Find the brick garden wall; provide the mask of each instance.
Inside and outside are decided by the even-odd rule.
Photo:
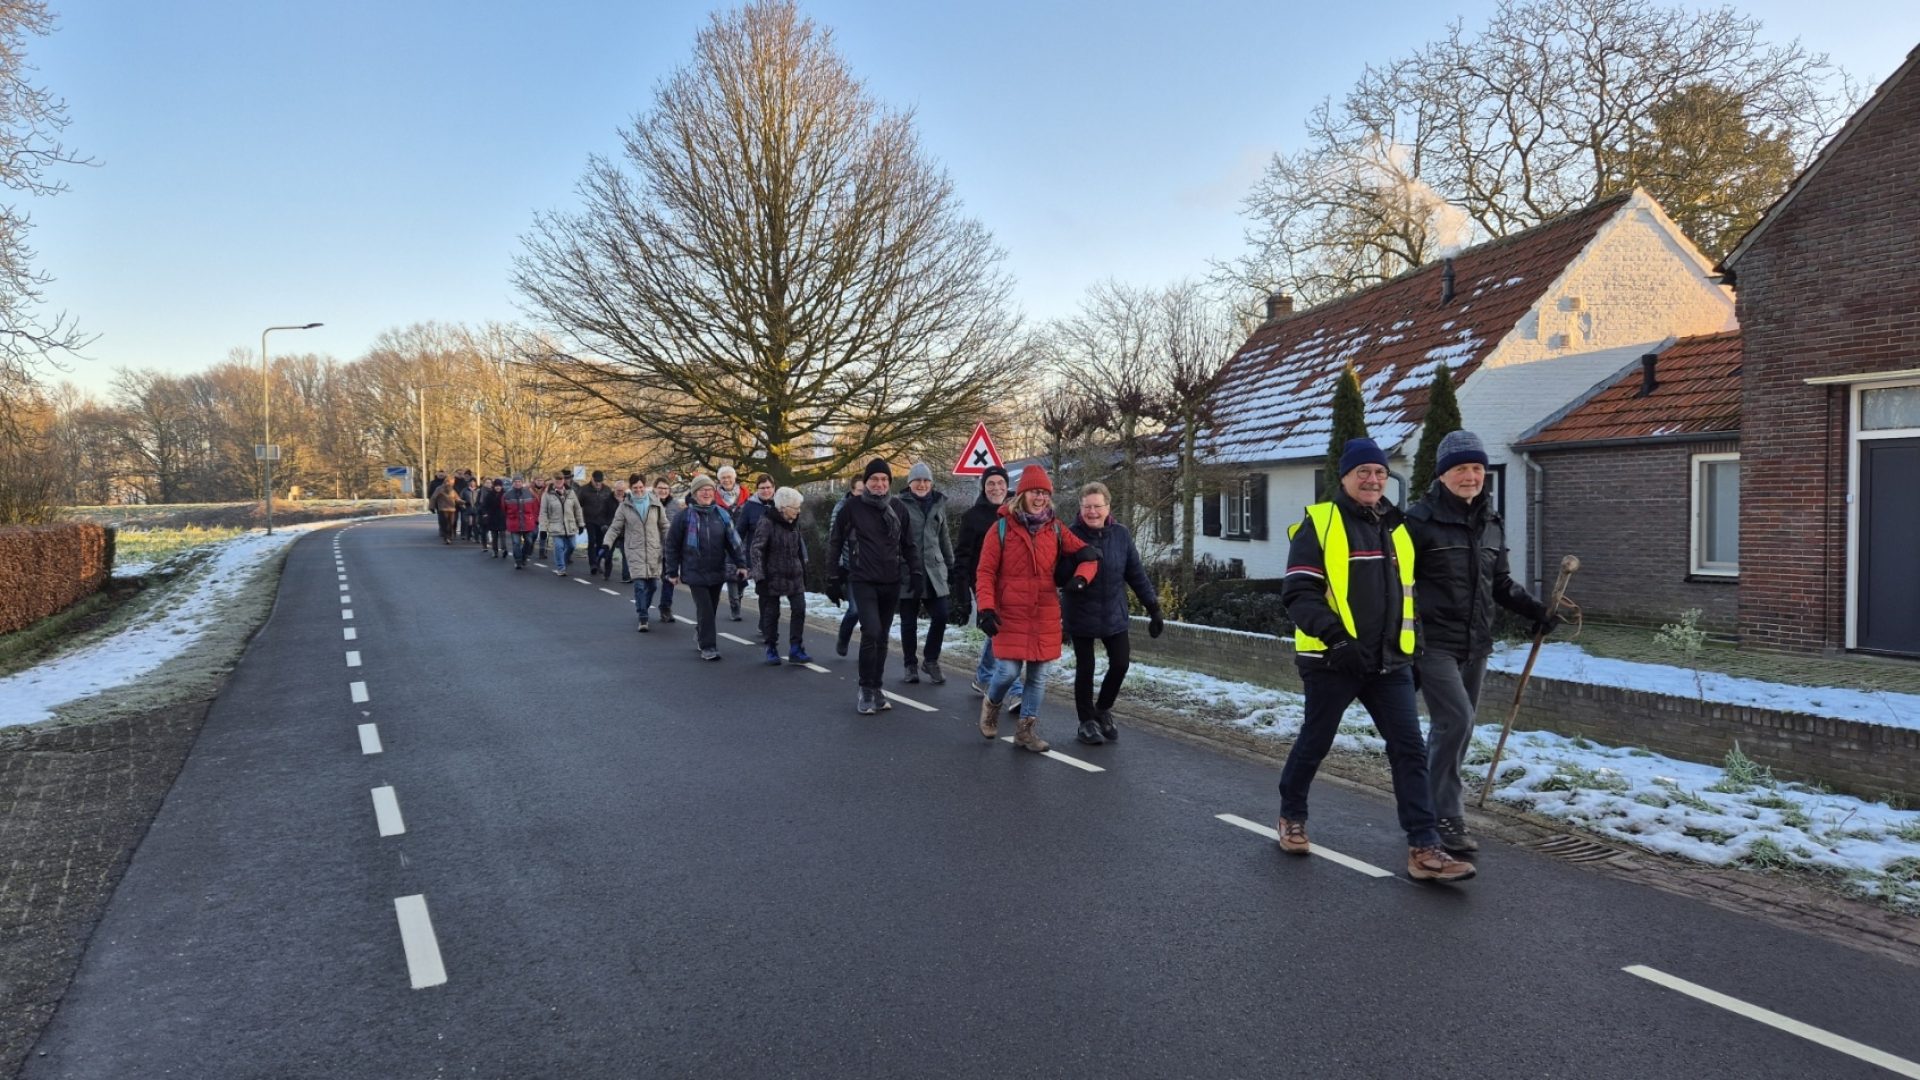
[[[111,576],[113,530],[89,522],[44,526],[19,526],[0,528],[0,633],[9,633],[62,610],[99,590]]]
[[[1920,229],[1920,72],[1912,72],[1886,95],[1737,263],[1737,305],[1744,336],[1742,429],[1749,435],[1742,459],[1740,630],[1742,643],[1804,652],[1840,648],[1845,643],[1848,389],[1805,385],[1808,377],[1898,370],[1920,366],[1920,276],[1913,273],[1913,243]]]
[[[1700,608],[1702,627],[1723,634],[1736,629],[1739,580],[1691,576],[1691,458],[1694,454],[1738,451],[1738,443],[1720,442],[1535,452],[1534,457],[1544,472],[1541,532],[1543,565],[1551,574],[1564,554],[1577,554],[1582,564],[1568,591],[1588,618],[1655,625],[1676,621],[1682,610]]]

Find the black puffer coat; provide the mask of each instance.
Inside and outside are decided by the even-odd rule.
[[[601,529],[610,526],[617,511],[620,497],[610,486],[603,484],[596,486],[590,483],[574,489],[580,505],[584,523]]]
[[[1159,602],[1128,529],[1110,519],[1105,527],[1096,530],[1082,520],[1076,520],[1069,530],[1089,545],[1101,550],[1101,570],[1083,590],[1062,592],[1063,622],[1069,637],[1104,638],[1127,632],[1130,626],[1127,593],[1130,587],[1151,616],[1159,611]]]
[[[807,553],[804,537],[796,522],[788,522],[779,511],[770,511],[762,514],[749,543],[751,558],[751,576],[757,584],[757,594],[764,596],[789,596],[805,592]]]
[[[999,519],[1000,505],[989,502],[984,491],[985,477],[982,484],[983,489],[972,506],[963,513],[957,541],[954,548],[954,561],[950,573],[950,591],[954,595],[963,597],[973,589],[979,561],[981,546],[988,531],[995,528]],[[999,469],[997,474],[1006,479],[1005,469]]]
[[[1415,552],[1415,602],[1424,648],[1464,660],[1491,652],[1495,602],[1529,620],[1541,619],[1545,607],[1511,578],[1502,520],[1484,493],[1470,505],[1436,480],[1424,497],[1404,513]]]

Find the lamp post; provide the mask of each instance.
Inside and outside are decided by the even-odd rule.
[[[266,518],[266,534],[271,535],[273,531],[272,518],[271,472],[276,450],[271,440],[270,380],[268,364],[267,335],[275,330],[303,330],[317,328],[324,325],[318,321],[299,325],[274,326],[264,329],[261,336],[263,401],[263,444],[259,454],[263,464],[263,496]]]
[[[425,390],[433,388],[443,388],[452,384],[446,383],[422,384],[415,387],[419,401],[420,433],[420,453],[421,469],[419,477],[420,490],[426,510],[431,513],[431,504],[428,498],[428,480],[425,474],[428,467],[426,446],[427,438]]]
[[[474,475],[477,482],[482,470],[481,443],[481,418],[485,410],[484,400],[477,399],[473,402],[472,409],[474,417]]]

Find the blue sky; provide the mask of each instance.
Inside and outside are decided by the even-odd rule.
[[[536,211],[569,207],[588,154],[616,152],[616,130],[648,106],[655,83],[684,62],[711,3],[337,1],[333,3],[53,0],[61,28],[28,46],[41,80],[70,103],[69,143],[101,166],[65,170],[69,194],[30,202],[40,267],[58,278],[47,297],[100,338],[66,373],[84,388],[101,391],[119,366],[190,371],[257,344],[262,326],[322,320],[324,329],[275,337],[275,348],[358,357],[382,330],[427,320],[517,319],[509,263]],[[886,104],[915,109],[924,148],[950,172],[968,211],[996,234],[1029,317],[1067,314],[1087,287],[1105,275],[1144,285],[1196,274],[1242,248],[1238,203],[1271,153],[1296,146],[1310,105],[1348,86],[1366,62],[1388,59],[1436,35],[1456,12],[1476,26],[1491,0],[1447,6],[1391,0],[1349,4],[972,2],[958,5],[816,0],[802,10],[832,31],[853,69]],[[1865,80],[1885,77],[1920,39],[1920,4],[1907,0],[1767,0],[1742,6],[1766,21],[1772,40],[1798,37]]]

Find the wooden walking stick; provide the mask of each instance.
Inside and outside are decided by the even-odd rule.
[[[1502,753],[1520,707],[1524,692],[1545,637],[1545,624],[1561,607],[1566,605],[1565,594],[1571,576],[1579,569],[1580,563],[1576,555],[1565,555],[1561,561],[1560,571],[1546,607],[1541,629],[1535,633],[1531,649],[1517,683],[1514,700],[1504,724],[1476,805],[1483,808],[1494,783]]]

